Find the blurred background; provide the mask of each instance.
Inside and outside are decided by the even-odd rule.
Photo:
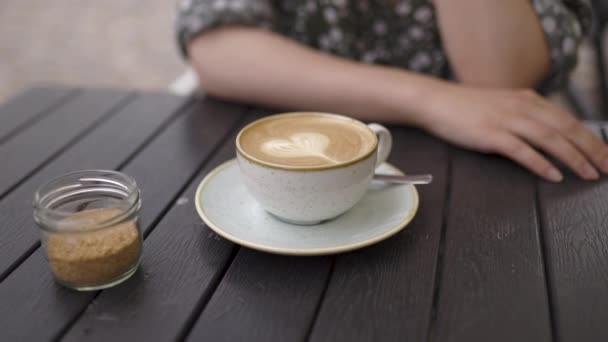
[[[81,86],[115,87],[145,89],[166,89],[186,68],[176,49],[173,27],[176,0],[112,0],[92,1],[70,0],[0,0],[0,103],[33,84],[48,83]]]
[[[185,72],[186,66],[177,52],[173,29],[176,0],[115,0],[93,1],[65,0],[0,0],[0,104],[31,85],[48,83],[65,85],[165,90]],[[598,55],[593,46],[598,44],[598,39],[589,39],[580,51],[580,63],[573,76],[570,95],[575,95],[579,109],[586,110],[589,118],[601,116],[599,71],[597,67]],[[551,98],[565,105],[572,105],[572,96],[561,94]],[[603,47],[608,47],[608,36],[604,33],[601,40]],[[608,19],[599,17],[597,28]],[[608,0],[594,0],[600,6]]]

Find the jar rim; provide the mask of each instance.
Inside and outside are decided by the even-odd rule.
[[[131,216],[140,208],[140,193],[136,181],[130,176],[119,171],[99,169],[87,169],[67,173],[54,178],[41,185],[35,192],[33,204],[34,210],[34,218],[42,230],[58,233],[87,233],[97,231],[117,224]],[[72,220],[70,226],[61,225],[60,222],[64,219],[71,217],[76,213],[57,209],[53,209],[47,206],[55,202],[46,203],[59,193],[74,190],[84,186],[76,182],[102,181],[116,186],[125,192],[126,196],[117,202],[125,204],[126,209],[118,214],[106,219],[94,223],[92,228],[83,230],[78,228],[84,224],[91,225],[90,220]],[[54,189],[63,181],[69,184],[58,189]]]

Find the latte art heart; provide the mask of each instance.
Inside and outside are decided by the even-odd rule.
[[[275,139],[267,141],[261,145],[262,150],[269,155],[288,158],[316,157],[325,159],[332,162],[338,162],[327,155],[325,152],[330,143],[330,138],[320,133],[310,132],[303,132],[291,135],[288,139]]]
[[[264,119],[253,124],[241,133],[239,139],[240,146],[245,153],[251,157],[261,161],[277,165],[292,167],[324,167],[347,162],[368,154],[373,150],[377,140],[375,135],[367,126],[344,117],[301,113],[294,115],[280,115]]]

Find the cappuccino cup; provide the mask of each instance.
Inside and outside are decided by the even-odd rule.
[[[392,138],[390,132],[384,127],[378,124],[366,124],[348,117],[334,114],[310,112],[295,112],[275,115],[263,118],[248,125],[241,130],[236,139],[238,165],[246,186],[251,194],[263,209],[280,219],[289,223],[301,225],[313,225],[336,217],[352,208],[364,195],[377,167],[387,159],[392,146]]]

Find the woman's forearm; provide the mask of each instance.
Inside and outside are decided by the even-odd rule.
[[[323,54],[275,34],[250,28],[225,27],[206,32],[191,42],[187,50],[198,73],[204,90],[211,94],[225,98],[285,109],[342,113],[366,120],[394,122],[422,127],[433,134],[455,144],[487,153],[498,153],[512,159],[548,180],[559,181],[563,176],[535,147],[541,149],[562,161],[584,179],[598,179],[596,168],[608,173],[608,147],[571,115],[545,101],[533,92],[508,89],[494,89],[454,84],[394,68],[362,64]]]
[[[324,54],[273,33],[250,28],[227,27],[211,31],[193,40],[188,49],[191,61],[199,76],[202,87],[207,93],[224,98],[285,109],[324,111],[348,114],[367,120],[379,120],[420,126],[423,115],[433,93],[443,86],[443,81],[397,69],[363,64]]]
[[[439,21],[440,32],[452,66],[457,76],[462,82],[485,86],[534,88],[543,78],[550,67],[550,55],[538,17],[533,8],[530,0],[435,0]]]

